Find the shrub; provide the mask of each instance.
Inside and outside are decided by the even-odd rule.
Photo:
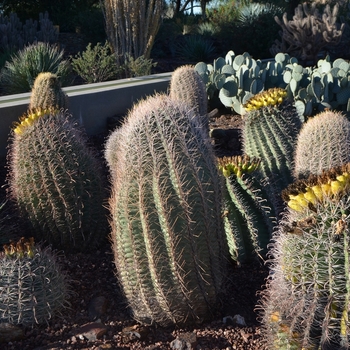
[[[57,46],[48,44],[48,43],[39,42],[28,46],[11,56],[11,60],[6,62],[4,67],[1,71],[0,83],[7,94],[14,94],[28,92],[30,91],[38,74],[42,72],[50,72],[56,74],[60,79],[62,86],[67,85],[70,79],[69,75],[71,70],[70,63],[63,59],[63,49],[61,52]]]
[[[149,75],[151,74],[151,69],[157,65],[158,64],[151,59],[148,59],[144,56],[143,55],[135,59],[131,56],[127,55],[125,61],[124,66],[123,66],[126,77],[133,77]]]
[[[106,81],[116,77],[118,70],[115,57],[111,52],[109,43],[106,41],[102,47],[101,43],[97,43],[92,49],[90,42],[85,51],[75,56],[75,58],[72,58],[72,66],[74,71],[84,80],[88,83],[93,83]]]
[[[177,55],[186,60],[187,61],[194,62],[203,61],[207,61],[212,58],[215,52],[215,48],[211,40],[205,38],[205,37],[198,35],[189,35],[183,37],[183,40],[178,43],[177,50]]]

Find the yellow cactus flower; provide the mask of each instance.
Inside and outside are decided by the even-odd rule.
[[[274,106],[278,104],[282,103],[287,94],[286,90],[285,90],[281,88],[273,88],[268,90],[267,90],[260,93],[252,97],[248,100],[244,106],[245,110],[248,111],[257,110],[263,107]]]
[[[270,320],[273,322],[279,322],[280,320],[280,315],[278,311],[274,311],[271,315]]]

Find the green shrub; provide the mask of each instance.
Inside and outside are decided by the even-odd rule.
[[[126,77],[133,77],[149,75],[151,74],[151,69],[157,65],[158,64],[151,59],[148,59],[144,56],[143,55],[135,59],[131,56],[127,56],[125,60],[124,69],[124,70]]]
[[[110,46],[107,40],[102,47],[101,43],[97,43],[94,47],[91,47],[91,43],[89,43],[85,51],[75,56],[75,58],[72,58],[72,66],[74,71],[84,80],[88,83],[92,83],[101,82],[105,81],[110,80],[116,77],[118,70],[116,63],[115,56],[111,52]]]
[[[203,61],[207,61],[211,59],[215,53],[215,48],[212,41],[200,35],[189,35],[183,37],[183,40],[178,43],[177,48],[177,55],[187,61],[194,62]]]
[[[63,59],[63,50],[60,51],[57,46],[48,44],[48,43],[39,42],[34,44],[26,46],[24,49],[11,56],[11,60],[6,62],[4,67],[1,71],[0,82],[5,93],[10,94],[14,94],[28,92],[30,91],[38,74],[42,72],[50,72],[56,74],[60,79],[62,86],[68,85],[71,70],[70,63]]]

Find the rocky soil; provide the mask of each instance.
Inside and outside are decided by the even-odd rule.
[[[72,293],[69,300],[70,306],[58,317],[54,317],[49,324],[32,328],[17,327],[9,332],[2,329],[4,325],[0,323],[0,337],[3,341],[0,345],[0,349],[9,350],[106,349],[138,349],[151,350],[160,349],[227,350],[232,349],[265,350],[257,314],[255,310],[258,299],[257,293],[262,290],[268,270],[261,260],[240,267],[230,264],[230,276],[222,291],[221,304],[212,318],[212,322],[188,328],[160,328],[156,326],[143,326],[136,323],[131,316],[116,277],[111,247],[107,244],[101,249],[90,254],[78,254],[66,255],[62,252],[57,253],[63,269],[70,278]],[[240,153],[239,135],[241,123],[240,117],[219,113],[211,122],[212,128],[219,130],[212,133],[213,146],[219,155],[231,155]],[[9,202],[9,225],[17,224],[16,215]],[[97,147],[101,146],[106,135],[100,135],[92,140]],[[1,181],[5,184],[5,161],[3,158],[0,169]],[[17,338],[10,340],[5,337],[10,334],[17,334]],[[6,188],[2,186],[0,193],[4,199]],[[21,227],[19,222],[17,227]]]

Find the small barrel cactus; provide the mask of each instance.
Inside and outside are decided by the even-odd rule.
[[[67,113],[47,110],[38,110],[24,115],[14,128],[9,153],[9,166],[10,170],[8,178],[10,194],[17,204],[23,216],[29,219],[34,229],[33,234],[36,240],[44,240],[59,249],[68,250],[79,250],[92,249],[105,238],[107,231],[106,211],[103,203],[106,198],[104,180],[99,159],[95,156],[95,152],[87,146],[86,136]]]
[[[298,137],[295,156],[294,175],[296,179],[305,178],[312,174],[319,175],[324,171],[350,162],[350,122],[341,112],[331,111],[327,110],[309,119],[303,126]]]
[[[66,109],[68,104],[68,98],[66,94],[62,91],[60,82],[56,74],[48,72],[44,72],[39,74],[36,78],[32,89],[31,94],[29,109],[31,110],[36,109],[46,109],[50,108],[61,109],[61,108]]]
[[[67,306],[67,299],[70,294],[70,290],[67,277],[63,273],[53,252],[48,248],[43,249],[39,246],[35,245],[33,238],[28,239],[22,238],[17,242],[13,242],[3,246],[4,251],[0,253],[0,322],[5,322],[17,325],[32,326],[36,324],[45,324],[55,315],[61,312]]]
[[[209,140],[195,115],[182,101],[174,101],[168,96],[156,95],[138,103],[130,112],[124,125],[112,133],[106,144],[106,159],[111,170],[112,192],[110,203],[113,248],[119,279],[135,319],[146,324],[154,322],[163,326],[174,324],[184,324],[200,322],[210,318],[215,307],[225,274],[228,252],[222,220],[222,184],[218,171],[216,161]]]
[[[264,333],[270,349],[282,350],[293,349],[348,349],[350,345],[350,253],[349,239],[350,211],[350,163],[340,167],[336,167],[318,176],[314,176],[295,182],[284,191],[283,196],[289,205],[273,241],[271,252],[271,276],[262,299]]]
[[[244,116],[244,122],[242,131],[243,143],[243,153],[253,157],[261,158],[261,164],[258,171],[260,175],[261,179],[268,179],[268,185],[270,194],[276,197],[276,204],[282,190],[288,186],[293,180],[293,161],[297,136],[301,127],[301,122],[294,106],[290,101],[284,100],[287,94],[285,90],[278,88],[272,88],[256,95],[249,99],[244,106],[247,112]],[[276,208],[277,213],[281,211],[281,208]]]
[[[273,205],[269,204],[269,200],[260,182],[254,178],[254,172],[260,167],[260,159],[254,158],[247,156],[236,156],[232,157],[223,157],[218,160],[219,167],[226,179],[225,184],[226,184],[224,196],[225,200],[224,216],[225,230],[232,259],[241,262],[259,255],[265,255],[267,251],[267,246],[271,238],[276,219],[273,210]]]
[[[195,70],[193,66],[189,65],[185,65],[178,68],[173,72],[170,84],[170,97],[173,99],[182,101],[187,103],[189,108],[193,108],[195,115],[201,116],[200,119],[203,125],[207,130],[209,129],[208,108],[208,98],[205,84],[203,80],[199,74]]]

